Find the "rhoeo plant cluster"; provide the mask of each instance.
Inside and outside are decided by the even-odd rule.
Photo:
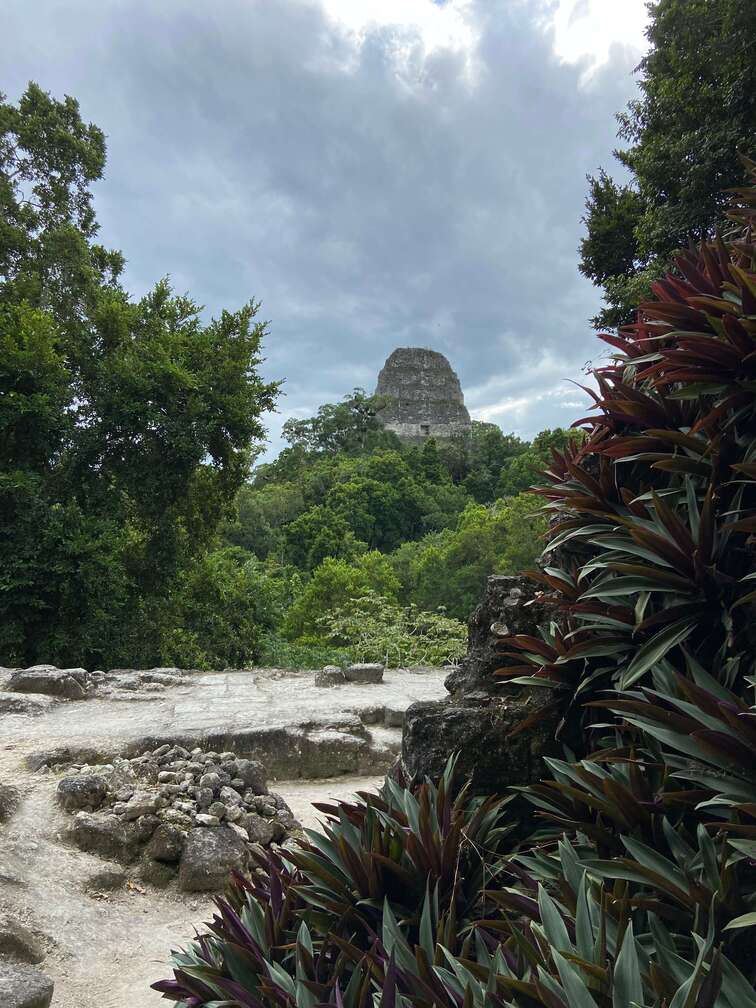
[[[399,968],[419,962],[419,982],[430,977],[442,947],[453,953],[469,953],[474,942],[474,922],[495,906],[485,895],[501,866],[498,850],[508,830],[501,822],[504,799],[468,798],[464,789],[453,796],[454,760],[437,786],[426,781],[414,794],[388,779],[379,795],[360,795],[355,803],[317,806],[328,818],[322,832],[307,831],[308,839],[292,849],[260,855],[251,877],[234,876],[208,931],[187,951],[173,954],[174,978],[154,984],[166,997],[187,1006],[296,1006],[311,1008],[320,1003],[365,1007],[377,991],[396,984]]]
[[[596,370],[595,412],[581,423],[588,438],[555,456],[543,492],[553,518],[545,568],[535,575],[554,604],[556,619],[537,636],[504,638],[501,675],[513,684],[543,685],[563,698],[566,738],[582,738],[581,750],[547,762],[541,783],[521,788],[517,805],[451,795],[452,765],[437,788],[428,781],[413,793],[389,782],[381,795],[327,810],[329,825],[299,850],[269,857],[251,881],[237,878],[208,931],[188,951],[174,954],[174,978],[156,986],[184,1006],[396,1007],[518,1008],[756,1008],[756,371],[756,164],[747,164],[755,185],[735,193],[728,234],[681,254],[675,272],[654,285],[655,300],[640,305],[636,324],[603,339],[613,347],[613,359]],[[502,824],[522,805],[532,808],[530,835],[525,842],[520,812],[516,831]]]

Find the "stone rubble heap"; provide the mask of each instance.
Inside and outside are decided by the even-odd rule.
[[[268,791],[265,768],[258,761],[239,757],[233,752],[208,752],[166,744],[131,759],[116,759],[102,766],[74,765],[58,785],[57,798],[64,809],[76,814],[70,836],[81,849],[129,863],[141,858],[141,878],[154,884],[166,884],[178,874],[179,887],[188,892],[221,888],[229,870],[245,868],[250,847],[284,843],[302,829],[283,798]]]

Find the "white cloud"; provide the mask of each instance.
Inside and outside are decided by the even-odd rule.
[[[30,78],[55,93],[79,97],[83,115],[105,129],[110,153],[105,180],[95,189],[103,241],[126,251],[128,285],[138,295],[167,272],[212,313],[257,297],[272,326],[266,348],[266,376],[287,379],[280,414],[269,421],[273,441],[285,416],[304,414],[360,385],[370,388],[386,355],[398,345],[430,346],[447,354],[460,377],[473,415],[498,417],[527,433],[572,421],[578,396],[556,393],[599,348],[586,320],[598,309],[598,295],[576,271],[586,173],[607,162],[615,142],[614,115],[634,93],[631,71],[640,51],[607,44],[610,37],[632,38],[620,15],[614,29],[601,11],[621,8],[620,0],[594,0],[562,26],[565,3],[543,0],[234,0],[212,5],[183,0],[81,0],[70,6],[55,0],[5,0],[0,60],[7,69],[5,89],[16,98]],[[586,45],[596,57],[589,79],[586,75]]]
[[[561,59],[573,63],[587,59],[590,73],[608,61],[612,46],[624,46],[641,52],[646,50],[648,44],[644,34],[648,19],[645,0],[558,0],[552,22],[555,50]]]
[[[443,3],[437,3],[432,0],[322,0],[322,6],[330,17],[353,32],[360,40],[364,40],[369,31],[385,26],[408,28],[418,32],[426,49],[430,51],[438,48],[469,49],[474,45],[476,37],[472,4],[467,0],[449,0]]]

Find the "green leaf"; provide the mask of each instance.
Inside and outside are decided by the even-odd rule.
[[[569,1008],[597,1008],[596,1003],[589,993],[588,989],[571,964],[555,950],[552,954],[558,971],[561,982],[567,995]]]
[[[552,948],[563,951],[574,952],[573,946],[570,940],[565,923],[556,905],[543,887],[539,882],[538,893],[538,903],[541,919],[546,936]]]
[[[636,944],[633,932],[632,921],[626,928],[621,948],[615,963],[614,970],[612,994],[612,1002],[613,1008],[626,1008],[631,1004],[644,1005],[643,986]]]
[[[601,582],[580,595],[580,600],[592,598],[609,598],[623,596],[648,591],[660,593],[684,594],[680,586],[669,586],[648,577],[626,576],[628,577],[615,577]]]
[[[698,621],[691,619],[682,619],[661,630],[641,647],[620,679],[620,690],[626,690],[667,654],[674,647],[686,639],[697,625]]]
[[[749,912],[731,920],[728,924],[724,926],[723,930],[731,930],[746,927],[756,926],[756,912]]]
[[[583,871],[576,899],[576,914],[575,925],[577,952],[584,960],[589,960],[592,956],[594,944],[594,937],[588,904],[589,896],[587,889],[587,873]]]

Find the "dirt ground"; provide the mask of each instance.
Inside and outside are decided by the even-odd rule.
[[[162,891],[144,885],[136,876],[117,892],[91,892],[86,889],[87,880],[107,866],[103,860],[64,843],[63,834],[71,818],[53,800],[58,774],[33,773],[19,769],[18,752],[7,746],[0,748],[0,780],[12,781],[25,795],[21,807],[0,835],[0,908],[40,935],[49,952],[40,968],[55,980],[54,1008],[153,1008],[166,1002],[148,988],[151,982],[169,975],[166,964],[169,950],[185,943],[211,912],[211,899],[193,894],[182,894],[172,887]],[[296,815],[307,826],[316,826],[318,815],[310,802],[350,796],[357,790],[378,788],[382,778],[341,778],[274,783],[273,787],[287,799]]]
[[[259,669],[246,671],[168,676],[168,685],[144,684],[134,673],[114,674],[110,686],[86,701],[53,703],[36,716],[9,713],[0,717],[0,783],[13,785],[24,795],[20,808],[0,829],[0,916],[8,916],[35,932],[48,953],[39,968],[55,981],[53,1008],[150,1008],[167,1003],[149,989],[150,983],[169,975],[167,961],[170,950],[186,944],[213,912],[209,897],[178,892],[174,883],[162,891],[143,883],[134,867],[122,887],[103,892],[102,884],[93,889],[92,878],[107,868],[125,871],[71,845],[65,838],[72,817],[60,808],[54,796],[60,774],[44,769],[32,773],[24,760],[34,751],[93,751],[99,757],[142,750],[161,741],[258,752],[275,779],[270,788],[283,795],[302,824],[316,827],[319,816],[310,803],[352,796],[355,791],[377,788],[400,743],[402,715],[411,702],[443,694],[443,669],[389,670],[380,684],[346,683],[330,690],[317,687],[312,674]],[[0,690],[6,688],[10,670],[0,670]],[[264,748],[271,738],[279,748]]]

